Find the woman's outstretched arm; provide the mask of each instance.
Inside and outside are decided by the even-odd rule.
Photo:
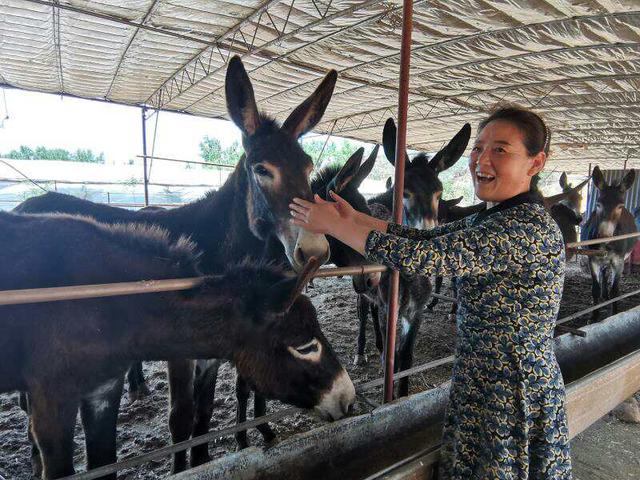
[[[323,201],[310,202],[298,199],[292,205],[292,212],[294,223],[311,231],[330,235],[374,261],[409,274],[432,275],[462,275],[466,273],[482,273],[495,265],[497,255],[502,255],[501,261],[510,255],[510,241],[504,240],[505,235],[499,236],[505,241],[495,241],[496,225],[490,226],[484,225],[457,231],[429,240],[413,240],[386,233],[387,222],[380,221],[367,216],[360,216],[346,201],[335,195],[336,203]],[[384,227],[379,229],[373,226]]]

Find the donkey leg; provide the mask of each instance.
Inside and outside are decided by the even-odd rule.
[[[145,382],[142,366],[142,362],[136,362],[132,364],[127,372],[127,379],[129,386],[129,402],[132,403],[151,394]]]
[[[418,333],[421,324],[422,318],[419,313],[413,320],[406,334],[406,336],[400,352],[401,371],[406,370],[411,368],[413,364],[413,356]],[[409,377],[405,377],[399,380],[399,389],[398,391],[399,397],[408,396],[409,390]]]
[[[376,347],[381,354],[384,349],[384,342],[382,333],[380,325],[379,311],[379,307],[376,303],[371,303],[370,307],[371,311],[375,337]]]
[[[117,420],[124,383],[121,377],[114,381],[108,382],[82,401],[80,407],[81,418],[85,435],[85,440],[87,460],[87,470],[117,462],[116,433]],[[99,478],[103,480],[116,480],[116,472]]]
[[[366,356],[365,352],[366,344],[366,326],[368,318],[369,304],[369,300],[363,295],[358,295],[357,300],[357,311],[359,322],[359,328],[357,340],[357,352],[354,361],[354,365],[359,366],[366,363]]]
[[[248,404],[248,399],[250,392],[250,388],[244,379],[238,374],[236,384],[236,398],[237,402],[236,419],[236,425],[246,421],[247,408]],[[236,440],[239,451],[240,450],[248,447],[247,432],[246,430],[236,432],[234,436]]]
[[[194,362],[190,360],[174,360],[167,363],[168,373],[170,405],[169,423],[169,427],[173,443],[175,443],[189,439],[192,431],[194,414],[193,396]],[[187,466],[186,459],[186,451],[182,450],[173,454],[171,472],[173,474],[186,470]]]
[[[48,480],[68,476],[74,474],[73,459],[73,438],[78,405],[77,401],[57,397],[48,392],[41,391],[31,395],[31,425],[32,433],[41,454],[43,467],[43,479]]]
[[[592,280],[592,295],[594,306],[601,302],[600,301],[602,294],[602,290],[601,286],[602,280],[602,270],[600,265],[598,262],[591,260],[589,264]],[[599,313],[598,310],[593,310],[591,317],[591,321],[594,322],[598,321],[599,317]]]
[[[222,362],[220,360],[214,359],[215,360],[199,361],[200,374],[196,376],[194,387],[195,415],[193,429],[193,438],[208,433],[211,419],[213,414],[216,382],[219,368]],[[191,450],[191,466],[194,467],[211,461],[208,442],[200,445],[194,446]]]
[[[20,407],[28,416],[27,435],[29,444],[31,445],[31,457],[32,473],[33,477],[42,477],[42,462],[39,449],[38,448],[32,432],[32,422],[30,402],[30,397],[28,393],[24,392],[19,392],[19,403]]]
[[[609,298],[614,298],[619,296],[619,286],[621,278],[622,277],[625,263],[623,257],[614,262],[613,269],[611,273],[611,286],[609,292]],[[612,313],[616,315],[619,311],[620,306],[620,302],[614,302],[612,306]]]
[[[442,286],[443,282],[443,277],[441,276],[436,276],[435,281],[435,293],[440,293],[441,291]],[[428,310],[432,311],[435,306],[437,305],[438,301],[438,299],[434,297],[431,302],[427,305]]]
[[[258,418],[264,416],[266,413],[266,398],[254,391],[254,418]],[[263,437],[265,443],[269,443],[276,439],[276,434],[268,423],[264,423],[256,427]]]
[[[451,304],[450,314],[450,318],[451,322],[456,320],[457,310],[457,303],[455,302]],[[457,299],[457,287],[456,278],[452,276],[451,283],[451,288],[453,296],[453,297]]]

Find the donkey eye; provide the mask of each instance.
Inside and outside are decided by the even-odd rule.
[[[253,168],[254,173],[260,176],[269,177],[267,178],[272,178],[273,176],[272,174],[267,168],[260,164],[255,165]]]
[[[307,355],[318,351],[318,345],[316,344],[312,344],[307,346],[303,347],[296,348],[296,351],[302,355]]]
[[[307,343],[296,347],[288,347],[288,351],[295,357],[302,360],[314,362],[319,362],[322,350],[322,346],[318,340],[314,338],[314,339]]]

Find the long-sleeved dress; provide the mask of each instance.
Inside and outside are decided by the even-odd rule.
[[[565,261],[564,246],[560,230],[543,206],[538,194],[526,192],[472,217],[426,231],[390,224],[387,233],[372,231],[366,240],[366,256],[371,260],[408,273],[458,277],[457,342],[449,405],[446,416],[441,455],[441,478],[455,480],[488,480],[497,479],[532,480],[571,480],[567,421],[564,406],[564,384],[553,350],[553,332],[562,294]]]

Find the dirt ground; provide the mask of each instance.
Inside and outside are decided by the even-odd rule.
[[[607,416],[575,439],[572,445],[576,480],[640,479],[640,425],[623,424],[612,416]],[[318,279],[310,294],[318,310],[322,327],[356,385],[381,376],[379,357],[374,344],[372,328],[368,329],[367,364],[361,367],[353,366],[357,325],[355,298],[349,277],[339,279]],[[164,363],[145,363],[144,370],[152,395],[129,405],[126,390],[123,397],[118,427],[118,458],[123,459],[170,444],[167,417],[167,402],[168,390]],[[0,475],[7,480],[31,480],[29,449],[26,439],[26,417],[19,407],[16,394],[1,394],[0,399]],[[448,317],[450,305],[440,301],[434,312],[426,312],[415,353],[415,365],[447,356],[453,353],[455,329]],[[569,263],[560,318],[579,310],[590,304],[590,279],[576,263]],[[232,425],[235,417],[234,372],[227,364],[221,369],[216,396],[217,406],[210,428],[216,429]],[[135,469],[121,471],[119,478],[128,480],[139,479],[150,480],[164,478],[169,474],[169,458]],[[274,428],[280,440],[320,424],[312,417],[301,414],[280,421]],[[447,379],[449,374],[449,367],[441,367],[412,378],[411,390],[415,392],[427,389]],[[235,450],[235,442],[231,436],[210,444],[210,452],[214,458]],[[76,467],[79,472],[84,469],[83,434],[78,425],[76,433]],[[625,276],[621,290],[625,292],[640,288],[640,273]],[[255,431],[250,431],[249,440],[252,445],[263,445],[262,437]],[[623,301],[623,309],[638,305],[638,296]],[[375,402],[381,397],[381,391],[377,388],[366,395]],[[369,405],[359,402],[355,413],[362,413],[371,409]],[[278,402],[269,402],[268,412],[272,412],[282,407]]]

